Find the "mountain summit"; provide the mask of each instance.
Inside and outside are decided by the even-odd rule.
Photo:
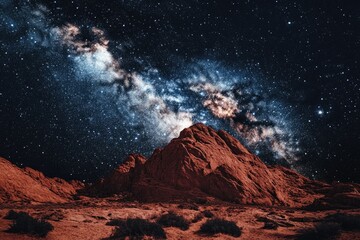
[[[142,155],[132,155],[108,177],[91,187],[91,191],[104,194],[115,194],[123,192],[130,192],[136,199],[144,201],[168,201],[201,197],[211,197],[227,201],[246,204],[273,205],[282,205],[292,207],[305,206],[311,204],[317,199],[323,198],[325,193],[321,193],[321,189],[332,188],[329,184],[311,180],[291,170],[281,166],[267,166],[255,155],[250,152],[236,139],[223,130],[217,131],[203,124],[196,124],[181,131],[179,138],[174,139],[162,149],[156,149],[148,161]]]

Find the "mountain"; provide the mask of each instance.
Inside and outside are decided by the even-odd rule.
[[[108,176],[92,185],[87,187],[78,182],[68,182],[62,179],[45,177],[42,173],[30,168],[21,169],[0,157],[0,203],[17,202],[43,202],[62,203],[70,201],[75,194],[89,195],[95,197],[105,197],[117,194],[130,197],[143,202],[162,202],[219,200],[236,203],[269,206],[301,207],[310,210],[337,209],[342,208],[360,208],[360,184],[336,183],[330,184],[318,181],[311,180],[292,170],[281,166],[269,166],[265,164],[255,155],[250,152],[236,139],[224,131],[218,131],[202,124],[196,124],[181,131],[179,138],[174,139],[164,147],[155,150],[148,160],[140,154],[132,154],[116,169]]]
[[[322,203],[320,199],[326,199],[327,194],[335,189],[332,185],[317,181],[311,180],[294,171],[281,166],[267,166],[255,155],[250,152],[236,139],[224,131],[216,131],[210,127],[200,124],[196,124],[183,130],[178,138],[174,139],[162,149],[156,149],[148,161],[142,155],[132,155],[111,174],[106,178],[92,186],[89,190],[93,193],[108,195],[129,192],[137,199],[143,201],[168,201],[211,197],[227,201],[245,204],[276,205],[295,207],[309,206],[318,202]],[[347,187],[353,189],[352,196],[359,196],[355,186],[348,183]]]
[[[63,203],[68,201],[75,194],[77,189],[83,187],[81,183],[75,181],[70,183],[60,178],[46,178],[43,173],[30,168],[26,168],[22,169],[14,165],[4,158],[0,158],[0,203],[29,202],[40,202]]]

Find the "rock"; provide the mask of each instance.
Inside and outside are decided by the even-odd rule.
[[[178,202],[192,204],[204,204],[209,201],[226,201],[235,203],[274,206],[300,207],[312,210],[343,208],[360,208],[360,184],[329,184],[309,179],[290,169],[280,166],[268,166],[248,150],[234,137],[222,130],[217,131],[203,124],[196,124],[181,131],[179,138],[174,139],[164,147],[155,150],[148,160],[144,156],[137,154],[132,154],[116,169],[107,177],[86,188],[79,182],[68,182],[59,178],[47,178],[40,172],[29,168],[21,169],[3,159],[0,159],[0,202],[15,201],[40,202],[65,202],[74,197],[81,200],[80,194],[102,197],[117,195],[127,199],[150,202]]]
[[[154,200],[154,195],[160,198],[168,194],[172,195],[173,190],[181,191],[184,198],[191,198],[190,192],[197,190],[205,194],[227,201],[248,204],[277,205],[299,206],[311,203],[314,199],[304,186],[312,183],[310,180],[291,170],[280,167],[267,167],[258,157],[251,153],[236,139],[224,131],[217,131],[202,124],[197,124],[189,128],[183,130],[178,138],[173,139],[169,144],[162,149],[157,149],[144,165],[139,181],[142,184],[134,183],[134,191],[143,201]],[[155,184],[163,187],[151,188]],[[172,187],[167,193],[165,187]],[[146,189],[152,188],[150,192]]]
[[[139,176],[142,166],[146,160],[144,156],[137,154],[131,154],[121,165],[111,173],[109,177],[102,179],[87,189],[86,188],[86,193],[92,195],[97,195],[95,196],[101,195],[106,196],[128,191],[130,191],[133,183],[135,182],[135,177]]]
[[[314,199],[305,186],[313,184],[310,180],[291,170],[281,167],[268,167],[256,156],[248,151],[239,141],[224,131],[217,131],[202,124],[196,124],[182,131],[179,137],[174,139],[162,149],[156,149],[150,158],[146,161],[144,157],[139,155],[132,155],[109,176],[88,190],[102,194],[115,194],[125,191],[131,192],[134,197],[142,201],[170,201],[180,199],[191,199],[213,197],[227,201],[248,204],[300,206],[311,203]]]
[[[49,178],[40,172],[30,168],[21,169],[3,158],[0,158],[0,203],[29,202],[40,202],[63,203],[71,199],[81,185],[78,181],[73,184],[59,178]]]
[[[323,201],[327,207],[334,200],[339,207],[341,204],[355,206],[359,203],[359,188],[351,187],[348,183],[342,186],[329,184],[317,181],[311,180],[292,170],[281,166],[267,166],[255,155],[250,152],[236,139],[224,131],[217,131],[203,124],[196,124],[181,131],[179,138],[174,139],[162,149],[156,149],[148,161],[142,155],[132,155],[122,164],[111,175],[92,187],[91,191],[104,195],[117,194],[125,191],[130,193],[135,199],[148,202],[181,201],[195,202],[199,198],[206,199],[210,197],[235,203],[265,205],[269,206],[278,205],[293,207],[317,206],[324,207]]]
[[[360,208],[360,184],[342,183],[334,183],[328,187],[320,188],[319,191],[324,194],[321,198],[315,199],[315,201],[304,208],[308,210],[322,210],[339,209],[343,209]]]

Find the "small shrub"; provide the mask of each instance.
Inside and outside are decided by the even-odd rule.
[[[49,232],[53,230],[53,227],[49,222],[35,219],[26,213],[22,212],[16,213],[18,214],[11,213],[11,216],[15,218],[14,219],[13,223],[7,231],[7,232],[11,233],[15,233],[28,234],[37,236],[41,237],[45,237],[48,233]]]
[[[106,225],[116,226],[116,227],[111,237],[107,239],[125,239],[127,236],[131,239],[137,239],[146,236],[154,237],[156,239],[166,239],[166,235],[164,230],[159,224],[150,222],[146,220],[138,218],[122,220],[117,219],[111,221]]]
[[[161,225],[167,227],[176,227],[182,230],[186,230],[189,229],[189,224],[184,218],[184,217],[178,215],[172,212],[167,213],[169,214],[162,215],[158,221],[157,222]]]
[[[235,222],[225,220],[221,219],[210,219],[212,220],[207,220],[201,227],[199,233],[201,234],[212,235],[220,233],[226,234],[235,237],[240,237],[241,235],[241,231],[242,229],[237,226]]]
[[[315,228],[310,228],[302,230],[298,235],[296,239],[299,240],[312,240],[316,239],[319,240],[325,240],[336,239],[336,237],[340,234],[340,230],[341,230],[340,226],[338,223],[330,222],[325,222],[317,224],[313,227]]]
[[[214,215],[211,211],[207,210],[206,210],[202,212],[204,216],[204,217],[208,218],[212,218]]]
[[[19,213],[17,212],[13,210],[10,210],[4,217],[4,219],[10,220],[14,220],[18,217]],[[24,213],[25,212],[20,212],[20,213]]]
[[[355,230],[360,230],[360,215],[353,215],[338,213],[336,214],[335,214],[327,216],[328,221],[329,220],[337,223],[340,224],[340,225],[342,229],[350,231]]]

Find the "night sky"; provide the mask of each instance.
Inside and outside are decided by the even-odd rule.
[[[360,1],[315,0],[309,1],[223,1],[181,0],[159,1],[150,0],[62,1],[26,1],[0,0],[0,70],[0,155],[21,166],[29,166],[42,171],[47,175],[92,181],[112,170],[130,153],[135,152],[149,156],[155,148],[163,146],[183,129],[201,121],[215,128],[227,130],[268,164],[281,164],[290,167],[311,178],[333,181],[347,181],[360,182],[360,116],[359,112],[360,100]]]

